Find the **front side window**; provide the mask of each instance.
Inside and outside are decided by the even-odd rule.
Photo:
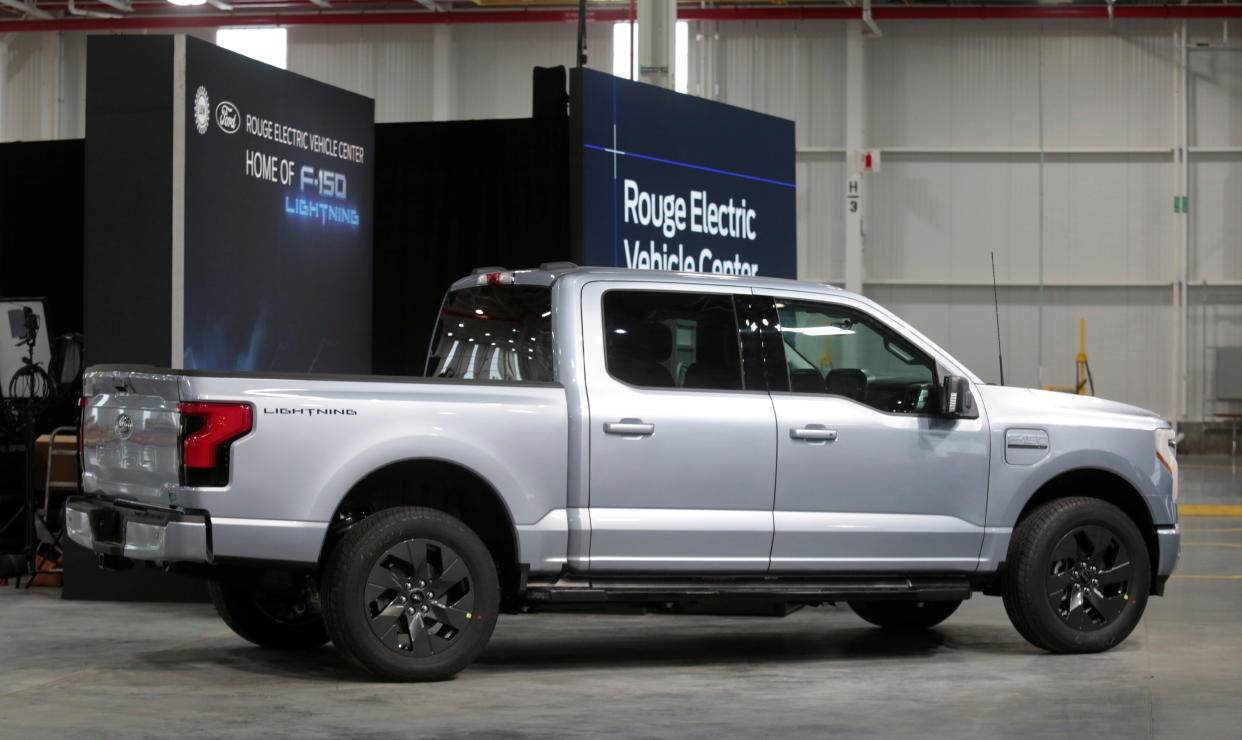
[[[632,385],[655,388],[738,390],[743,388],[741,360],[733,300],[730,295],[651,291],[612,290],[604,294],[603,307],[607,371],[613,378]]]
[[[882,411],[893,413],[932,413],[935,407],[936,377],[934,360],[874,318],[855,310],[831,304],[785,300],[776,300],[780,333],[789,373],[790,391],[797,393],[818,393],[844,396]]]
[[[450,293],[443,304],[428,365],[431,377],[484,381],[554,382],[552,341],[550,288],[542,286],[516,285],[493,285],[463,289]]]

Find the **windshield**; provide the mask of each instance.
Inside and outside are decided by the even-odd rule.
[[[553,382],[551,311],[550,288],[542,286],[506,285],[490,285],[454,291],[447,296],[441,311],[427,366],[432,377],[485,381]]]

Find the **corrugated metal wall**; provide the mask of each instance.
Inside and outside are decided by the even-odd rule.
[[[987,379],[997,378],[989,253],[995,250],[1008,383],[1064,385],[1071,383],[1079,316],[1086,316],[1089,354],[1100,394],[1171,413],[1174,406],[1173,283],[1178,276],[1177,219],[1173,211],[1177,41],[1175,22],[883,22],[883,37],[865,42],[867,142],[884,150],[882,172],[868,176],[864,291],[905,315]],[[375,97],[379,122],[529,116],[530,67],[574,63],[573,24],[518,24],[506,26],[295,28],[289,32],[289,69]],[[692,22],[690,92],[794,119],[797,123],[799,272],[806,279],[840,281],[844,262],[844,23],[825,22]],[[1190,290],[1186,418],[1210,418],[1230,405],[1214,402],[1214,349],[1242,343],[1242,53],[1234,49],[1190,52],[1190,281]],[[81,136],[84,42],[78,34],[10,34],[0,45],[0,141]],[[611,67],[611,29],[603,23],[589,26],[592,67]],[[1192,38],[1220,37],[1220,23],[1192,23]]]

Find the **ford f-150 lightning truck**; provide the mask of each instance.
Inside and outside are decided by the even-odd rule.
[[[384,680],[435,680],[454,675],[481,654],[501,612],[589,611],[784,614],[801,606],[846,601],[860,617],[885,629],[924,629],[943,621],[973,592],[1000,596],[1015,628],[1033,645],[1055,654],[1100,651],[1122,642],[1140,619],[1149,595],[1160,595],[1179,557],[1178,472],[1171,426],[1150,411],[1097,398],[987,384],[912,326],[867,298],[824,285],[768,278],[591,268],[555,263],[531,270],[484,268],[454,284],[442,303],[424,377],[352,377],[185,371],[138,366],[96,366],[85,375],[81,436],[84,493],[66,506],[67,531],[111,568],[140,561],[206,577],[219,614],[237,634],[264,647],[305,648],[332,642],[346,655]]]

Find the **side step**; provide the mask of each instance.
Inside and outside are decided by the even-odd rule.
[[[969,580],[964,576],[880,577],[867,576],[827,578],[771,577],[730,577],[662,578],[646,576],[617,577],[565,576],[554,582],[528,582],[525,597],[529,603],[627,603],[754,599],[768,601],[795,601],[808,602],[877,599],[962,600],[969,598],[972,590]]]

